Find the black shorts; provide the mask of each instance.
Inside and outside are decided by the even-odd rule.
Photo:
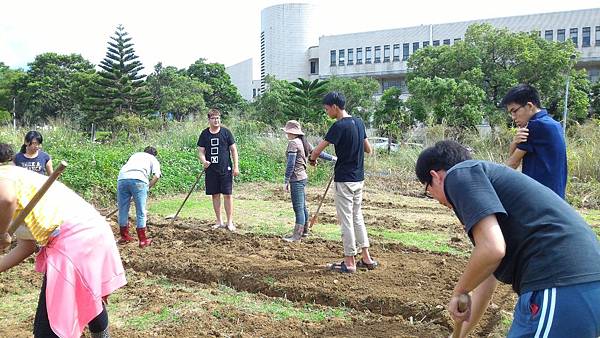
[[[205,187],[206,195],[212,195],[219,194],[230,195],[232,194],[233,178],[232,171],[230,170],[224,173],[220,173],[209,170],[205,172]]]

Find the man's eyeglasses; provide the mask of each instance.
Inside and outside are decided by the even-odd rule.
[[[211,117],[208,119],[213,120],[220,120],[220,117]]]
[[[433,199],[433,195],[428,191],[428,187],[430,186],[430,183],[428,182],[425,187],[424,194],[423,192],[424,197],[428,198]]]
[[[516,108],[509,111],[510,114],[513,115],[511,114],[516,114],[519,110],[525,106],[526,105],[520,105],[520,106]]]

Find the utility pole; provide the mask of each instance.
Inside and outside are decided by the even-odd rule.
[[[577,56],[575,53],[570,56],[569,67],[567,70],[566,80],[565,95],[562,126],[563,128],[563,133],[566,141],[566,127],[568,108],[569,85],[570,83],[570,73],[571,61],[575,60]]]
[[[15,131],[16,129],[16,97],[13,96],[13,127]]]

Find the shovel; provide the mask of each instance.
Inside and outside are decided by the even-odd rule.
[[[56,169],[48,178],[39,190],[35,194],[29,202],[17,215],[12,221],[9,226],[8,231],[9,235],[12,235],[20,225],[22,225],[24,220],[51,186],[62,173],[68,165],[65,161],[61,161],[59,165]]]
[[[319,213],[324,200],[332,182],[334,178],[335,174],[333,172],[326,188],[322,197],[320,201],[316,211],[312,218],[310,219],[309,228],[313,228],[311,227],[316,223],[317,219]]]
[[[205,172],[207,170],[203,170],[198,176],[196,180],[185,198],[176,213],[171,215],[166,216],[165,219],[171,219],[171,221],[168,226],[174,225],[173,224],[189,197],[192,193]]]

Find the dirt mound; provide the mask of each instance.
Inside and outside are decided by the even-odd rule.
[[[236,290],[283,298],[299,303],[346,307],[358,311],[383,316],[380,323],[353,323],[347,331],[338,326],[313,328],[311,334],[327,336],[388,336],[392,331],[402,336],[436,337],[449,335],[452,326],[444,307],[465,263],[463,258],[442,254],[434,254],[406,247],[399,244],[373,245],[372,252],[381,264],[381,268],[371,271],[361,271],[350,276],[324,270],[326,263],[340,261],[341,244],[317,239],[309,239],[299,243],[286,243],[279,238],[231,233],[224,230],[211,230],[208,224],[197,222],[178,228],[168,228],[164,222],[155,220],[151,225],[154,244],[142,251],[133,246],[123,247],[122,254],[126,266],[138,272],[147,272],[175,279],[207,284],[215,283],[228,285]],[[499,313],[488,312],[483,327],[493,331],[501,319]]]

